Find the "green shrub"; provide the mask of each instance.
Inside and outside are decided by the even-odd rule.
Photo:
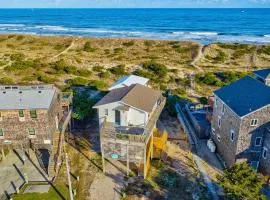
[[[172,91],[173,95],[180,96],[185,96],[187,94],[186,89],[182,87],[179,87],[177,88]]]
[[[15,39],[19,41],[24,39],[25,37],[23,35],[19,35],[16,37],[17,38]]]
[[[2,77],[0,80],[0,84],[5,84],[3,85],[7,84],[5,85],[10,84],[14,84],[14,82],[12,78],[6,77]]]
[[[101,72],[99,73],[99,77],[103,79],[107,79],[110,78],[110,73],[107,71],[103,72]]]
[[[113,67],[109,69],[110,72],[115,75],[119,77],[120,76],[126,75],[127,73],[125,69],[125,65],[119,65],[114,67]]]
[[[66,66],[65,65],[64,70],[67,74],[76,74],[77,72],[77,67],[75,66]]]
[[[25,59],[25,55],[22,53],[14,53],[16,54],[11,54],[10,56],[10,60],[15,61],[20,61]]]
[[[91,42],[89,41],[87,41],[84,45],[83,50],[87,52],[93,52],[97,50],[91,46]]]
[[[218,183],[224,188],[225,192],[229,199],[240,200],[240,199],[251,200],[266,200],[267,198],[261,193],[262,189],[263,181],[257,175],[256,171],[251,168],[246,162],[241,162],[243,163],[238,163],[234,165],[230,168],[225,170],[223,174],[218,176],[217,179],[218,179]]]
[[[74,108],[72,116],[75,119],[79,120],[83,120],[89,117],[93,114],[95,113],[94,109],[92,108],[96,102],[95,100],[89,98],[88,94],[89,93],[85,92],[80,93],[76,92],[74,93],[73,102],[73,108]]]
[[[105,82],[101,80],[93,80],[95,81],[91,81],[90,86],[91,86],[98,90],[103,90],[107,88],[108,86],[109,85]]]
[[[123,48],[115,48],[114,51],[115,54],[122,53],[124,51]]]
[[[168,69],[165,65],[156,63],[152,61],[148,61],[150,62],[146,62],[143,64],[143,68],[146,69],[151,72],[156,76],[159,78],[163,78],[166,77],[167,73],[168,73]]]
[[[21,60],[13,62],[10,66],[5,67],[4,70],[9,71],[25,70],[29,68],[33,68],[37,69],[41,67],[41,63],[38,61],[32,60],[28,60],[20,61]]]
[[[79,77],[77,77],[68,81],[68,84],[76,86],[84,86],[88,85],[89,81],[86,79]]]
[[[210,72],[209,73],[203,74],[197,74],[195,77],[196,82],[198,83],[202,83],[207,85],[216,86],[220,86],[218,87],[224,86],[225,83],[221,81],[221,80],[216,77],[216,75]]]
[[[78,69],[76,73],[78,76],[82,76],[87,77],[91,75],[92,73],[90,70],[86,69]]]
[[[44,83],[54,83],[58,81],[59,80],[55,77],[50,76],[45,74],[46,73],[40,72],[37,74],[37,80]]]
[[[147,78],[151,80],[154,80],[154,76],[153,73],[150,72],[146,70],[142,69],[137,69],[132,73],[138,76],[141,76]]]
[[[128,47],[132,46],[136,43],[132,40],[128,42],[124,42],[123,45],[127,47]]]
[[[208,99],[205,97],[200,97],[199,100],[201,104],[206,105],[208,104]]]
[[[103,66],[94,66],[92,69],[93,71],[97,72],[101,72],[105,69],[104,68]]]
[[[270,55],[270,46],[268,45],[269,46],[264,46],[260,49],[258,51],[259,54],[263,54]]]

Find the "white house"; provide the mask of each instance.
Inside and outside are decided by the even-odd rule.
[[[161,102],[162,95],[161,92],[140,84],[133,84],[129,86],[126,86],[111,90],[108,94],[101,99],[93,108],[97,108],[98,112],[100,128],[106,117],[106,121],[114,123],[120,126],[140,126],[145,127],[150,117],[155,110],[155,109]]]
[[[142,77],[134,75],[130,75],[128,76],[124,76],[121,78],[116,82],[109,88],[110,91],[114,89],[120,88],[132,85],[133,84],[137,84],[144,85],[146,86],[149,80],[149,79]]]

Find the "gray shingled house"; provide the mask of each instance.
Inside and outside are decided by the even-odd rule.
[[[101,148],[103,161],[103,168],[105,172],[105,164],[104,159],[111,159],[123,161],[127,164],[127,173],[129,172],[130,164],[140,171],[141,171],[145,178],[150,165],[150,159],[153,155],[154,137],[153,131],[156,127],[156,123],[164,106],[166,101],[161,92],[140,84],[133,84],[129,86],[125,86],[112,90],[94,106],[98,111],[100,127]]]
[[[215,103],[213,111],[213,116],[211,124],[212,128],[212,132],[211,136],[217,147],[217,151],[228,167],[239,161],[248,161],[252,167],[257,170],[257,169],[266,174],[270,174],[270,87],[267,85],[270,69],[266,69],[264,70],[255,71],[253,77],[247,76],[229,85],[215,91],[214,93],[215,99]]]
[[[72,95],[63,94],[61,91],[52,85],[36,85],[28,86],[6,85],[4,86],[0,86],[0,148],[3,149],[6,145],[10,149],[18,149],[22,150],[33,149],[38,156],[42,168],[47,172],[49,176],[54,177],[57,171],[61,158],[60,158],[64,133],[70,121],[71,113],[72,111],[70,106],[72,101]]]

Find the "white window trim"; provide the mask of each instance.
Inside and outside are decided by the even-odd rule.
[[[104,110],[104,115],[107,116],[109,115],[109,111],[106,107]]]
[[[218,116],[218,126],[220,129],[221,125],[221,116]]]
[[[250,126],[254,127],[258,126],[258,119],[256,118],[257,119],[252,119],[250,125]],[[252,122],[257,122],[255,124]]]
[[[262,137],[257,137],[255,139],[255,146],[258,147],[262,145]],[[260,144],[258,146],[256,143],[257,139],[259,139],[260,138]]]
[[[215,134],[215,129],[213,128],[212,127],[211,131],[214,136]]]
[[[217,135],[217,139],[219,143],[221,141],[221,137],[218,133]]]
[[[267,157],[268,149],[265,147],[263,147],[263,150],[262,155],[263,159],[267,159]],[[265,156],[263,155],[266,154]]]
[[[235,138],[235,134],[234,130],[231,130],[230,133],[230,140],[233,142]],[[232,137],[233,135],[233,139]]]

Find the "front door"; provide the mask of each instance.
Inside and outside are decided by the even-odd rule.
[[[120,121],[121,123],[120,115],[120,111],[119,110],[115,110],[115,124],[120,125],[121,124]]]

